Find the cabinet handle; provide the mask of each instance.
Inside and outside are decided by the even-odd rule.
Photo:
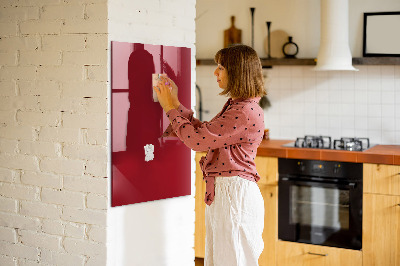
[[[324,256],[328,256],[328,254],[322,254],[318,253],[308,252],[308,254],[313,255]]]
[[[397,204],[397,206],[400,206],[400,204]]]

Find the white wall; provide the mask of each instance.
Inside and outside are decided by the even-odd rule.
[[[108,265],[129,265],[158,266],[162,265],[181,266],[194,265],[194,197],[195,193],[194,180],[194,153],[192,153],[192,176],[187,178],[192,178],[192,195],[163,200],[148,202],[113,208],[108,209]],[[195,8],[196,0],[176,0],[145,1],[137,0],[132,1],[118,0],[113,0],[109,3],[109,43],[113,41],[154,44],[160,44],[174,46],[188,47],[192,49],[192,102],[195,102],[194,88],[195,80]],[[108,143],[111,143],[110,137]]]
[[[310,66],[276,66],[263,72],[267,75],[266,85],[272,107],[265,112],[266,129],[269,128],[271,137],[277,139],[292,139],[308,134],[322,134],[334,137],[369,137],[373,143],[388,144],[400,144],[400,66],[365,66],[356,66],[360,72],[337,71],[333,72],[314,72]],[[279,28],[292,33],[300,49],[298,57],[317,57],[319,42],[319,1],[298,1],[287,0],[283,1],[222,1],[219,9],[214,1],[202,1],[197,4],[197,58],[213,58],[215,52],[222,47],[222,31],[229,27],[229,18],[232,14],[237,15],[237,27],[245,30],[243,42],[249,45],[251,41],[250,14],[247,7],[256,6],[256,23],[264,27],[255,30],[255,49],[262,58],[266,55],[262,45],[266,34],[265,20],[271,20],[273,29]],[[400,10],[400,2],[391,0],[373,1],[349,0],[349,39],[353,57],[362,56],[362,12],[385,11]],[[203,114],[204,120],[209,120],[218,112],[227,98],[217,95],[219,91],[213,72],[214,66],[198,66],[196,83],[202,88],[203,102],[203,109],[208,110],[210,114]],[[265,11],[265,16],[257,15]]]

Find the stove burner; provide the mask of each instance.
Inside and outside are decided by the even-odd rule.
[[[295,143],[294,145],[295,147],[314,148],[318,148],[329,149],[331,146],[331,137],[325,136],[315,136],[307,135],[303,138],[297,138]]]
[[[367,138],[342,138],[339,140],[334,140],[334,143],[333,148],[336,149],[354,151],[362,151],[369,148],[370,146],[369,139]]]

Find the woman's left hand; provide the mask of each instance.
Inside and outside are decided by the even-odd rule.
[[[171,81],[169,81],[169,78],[164,78],[164,77],[158,82],[157,86],[153,86],[153,90],[156,92],[158,100],[162,108],[163,108],[166,114],[170,109],[175,109],[172,98],[171,93]]]

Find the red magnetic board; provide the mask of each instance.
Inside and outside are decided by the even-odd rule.
[[[157,73],[167,74],[178,86],[178,96],[181,103],[187,107],[191,107],[191,48],[136,43],[116,42],[112,41],[111,46],[111,147],[112,151],[111,160],[112,169],[111,178],[111,207],[188,195],[191,195],[191,151],[177,137],[160,137],[169,125],[169,121],[159,103],[153,101],[152,74]],[[146,161],[144,147],[149,144],[154,146],[154,159]]]

